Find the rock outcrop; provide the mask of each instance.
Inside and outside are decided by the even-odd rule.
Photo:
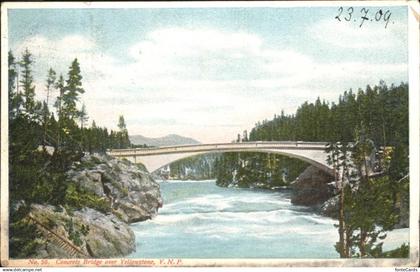
[[[334,196],[334,188],[331,184],[334,178],[327,173],[313,166],[310,166],[296,178],[296,180],[291,183],[292,195],[291,202],[296,205],[315,206],[320,205],[329,199]]]
[[[41,205],[35,204],[31,206],[30,221],[41,231],[40,246],[36,253],[36,258],[96,258],[121,257],[135,250],[135,239],[134,234],[127,224],[118,219],[114,214],[103,214],[93,209],[87,208],[75,212],[71,214],[62,207],[56,207],[48,205]]]
[[[104,155],[86,155],[82,160],[80,165],[78,165],[68,172],[69,179],[73,181],[86,191],[105,199],[109,202],[112,212],[122,220],[127,223],[142,221],[152,218],[157,212],[158,208],[162,206],[162,199],[160,193],[159,186],[145,169],[140,169],[139,166],[127,161],[123,161]]]
[[[31,204],[28,221],[37,227],[39,234],[39,246],[34,255],[28,257],[39,258],[98,258],[121,257],[127,255],[135,250],[135,236],[128,224],[149,219],[156,215],[158,210],[162,205],[162,201],[159,186],[152,178],[145,168],[126,161],[121,161],[108,156],[95,154],[96,155],[85,155],[81,162],[73,166],[67,173],[68,182],[77,186],[76,198],[82,191],[85,197],[94,199],[99,204],[97,208],[89,205],[78,209],[67,207],[35,204]]]

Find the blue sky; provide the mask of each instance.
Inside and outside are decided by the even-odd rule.
[[[120,113],[125,116],[130,133],[154,137],[174,133],[192,137],[204,142],[229,141],[235,138],[236,133],[252,128],[254,123],[265,118],[270,118],[283,109],[288,113],[294,112],[298,106],[306,100],[313,101],[318,96],[329,101],[336,101],[339,94],[350,88],[355,89],[384,80],[389,84],[407,81],[407,9],[403,7],[383,7],[383,11],[390,9],[392,16],[386,29],[383,22],[367,21],[360,29],[359,22],[338,22],[335,18],[338,7],[280,8],[198,8],[84,9],[12,9],[8,11],[9,34],[9,48],[18,55],[26,47],[35,55],[34,71],[38,97],[42,100],[45,95],[44,85],[47,69],[51,67],[64,75],[72,59],[77,57],[80,61],[86,93],[81,98],[86,104],[89,115],[100,125],[115,128]],[[360,20],[360,8],[355,8],[354,17]],[[370,7],[371,12],[376,12],[380,7]]]

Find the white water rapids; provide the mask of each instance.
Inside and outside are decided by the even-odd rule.
[[[131,225],[136,237],[136,252],[129,256],[133,258],[339,258],[334,246],[338,239],[338,231],[334,225],[338,222],[333,219],[315,214],[308,207],[295,206],[290,203],[290,194],[286,191],[274,191],[250,189],[225,188],[217,187],[214,180],[207,181],[161,181],[160,185],[164,203],[157,216],[151,220]],[[384,250],[392,249],[408,241],[408,229],[398,229],[389,234],[384,246]]]

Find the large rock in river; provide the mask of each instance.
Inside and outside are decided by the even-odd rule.
[[[106,200],[109,204],[113,213],[125,222],[130,223],[146,220],[151,218],[156,214],[158,209],[162,206],[162,199],[160,193],[159,185],[153,179],[146,169],[132,163],[126,160],[118,160],[106,155],[94,154],[96,155],[85,155],[82,159],[81,164],[74,167],[67,173],[70,180],[74,181],[82,189]]]
[[[291,184],[292,191],[292,195],[291,202],[296,205],[315,206],[319,205],[323,203],[334,195],[334,188],[331,184],[333,177],[327,173],[313,166],[310,166],[303,171]]]

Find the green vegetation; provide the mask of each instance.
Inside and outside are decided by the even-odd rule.
[[[383,240],[386,236],[386,231],[393,229],[395,225],[399,222],[401,214],[397,207],[402,205],[400,200],[395,197],[398,195],[408,195],[408,187],[403,183],[391,179],[387,173],[388,169],[381,166],[382,175],[375,177],[371,177],[367,171],[369,162],[368,160],[369,156],[374,150],[374,143],[369,139],[364,136],[364,130],[362,129],[356,140],[355,144],[346,144],[336,143],[330,144],[328,149],[329,155],[329,161],[337,174],[336,179],[338,184],[339,196],[340,200],[338,204],[339,212],[339,220],[338,229],[340,238],[336,245],[336,249],[340,256],[345,258],[354,257],[379,257],[383,256],[382,248]],[[386,153],[382,153],[381,158],[382,165],[388,165],[390,164],[386,161],[390,159]]]
[[[179,179],[184,180],[191,179],[198,180],[211,179],[215,177],[214,164],[217,159],[221,155],[212,153],[213,154],[207,154],[194,156],[179,160],[174,162],[169,165],[169,169],[160,169],[157,174],[165,178]]]
[[[284,186],[295,179],[308,165],[308,164],[300,160],[287,157],[275,154],[270,154],[249,152],[243,153],[225,153],[215,161],[216,177],[216,184],[220,186],[229,186],[230,184],[234,184],[242,188],[246,188],[251,186],[264,187]]]
[[[70,182],[67,187],[65,194],[65,200],[64,198],[65,203],[71,207],[78,208],[88,207],[106,213],[111,211],[111,205],[107,199],[101,198],[94,194],[86,191],[81,188],[74,183]]]
[[[82,245],[82,241],[80,237],[81,232],[78,231],[74,229],[74,223],[72,219],[71,219],[67,221],[65,227],[69,234],[69,237],[72,242],[77,246],[81,246]]]
[[[377,257],[388,258],[407,258],[409,254],[409,245],[408,245],[404,243],[404,244],[400,246],[400,247],[393,250],[388,251],[384,252],[379,256]]]
[[[339,224],[337,225],[340,239],[335,246],[341,257],[373,257],[408,256],[408,247],[404,245],[394,251],[382,253],[382,240],[386,235],[386,231],[390,230],[408,214],[409,201],[408,156],[409,149],[408,132],[408,84],[402,83],[398,86],[387,86],[382,80],[379,85],[372,87],[368,85],[365,90],[359,89],[356,96],[351,89],[339,97],[338,104],[322,101],[318,98],[314,103],[305,102],[297,110],[295,114],[287,115],[282,112],[271,120],[265,120],[256,124],[249,134],[245,131],[242,138],[238,133],[237,141],[317,141],[330,142],[326,150],[329,154],[329,162],[335,170],[336,186],[339,193]],[[217,184],[223,186],[234,184],[240,187],[248,187],[256,181],[271,185],[274,181],[277,185],[284,181],[286,172],[289,181],[294,179],[306,167],[304,163],[278,156],[276,160],[272,160],[273,155],[268,154],[248,153],[239,154],[225,153],[216,162]],[[375,178],[370,177],[367,172],[368,167],[381,174]],[[376,153],[378,161],[375,165],[370,165],[369,157]]]
[[[18,209],[17,207],[15,212],[10,213],[9,222],[9,230],[10,236],[9,255],[18,258],[24,258],[34,253],[41,244],[39,240],[40,235],[38,234],[36,226],[25,219],[29,211],[27,207],[23,206]]]
[[[31,53],[26,49],[18,62],[11,51],[8,56],[8,64],[9,124],[9,166],[10,214],[10,249],[11,257],[30,256],[35,247],[38,235],[34,227],[26,222],[28,207],[33,203],[60,205],[69,208],[69,211],[87,206],[103,211],[108,211],[110,206],[105,199],[101,199],[80,189],[77,185],[67,180],[66,173],[75,162],[79,163],[85,152],[104,152],[109,148],[125,148],[131,146],[129,139],[124,117],[120,116],[118,122],[119,131],[110,131],[106,128],[97,127],[93,120],[91,127],[85,127],[88,120],[86,108],[80,99],[85,90],[82,84],[81,70],[78,60],[74,59],[69,67],[66,79],[62,74],[58,76],[51,67],[47,72],[45,89],[47,98],[42,102],[35,99],[35,88],[32,69],[35,62]],[[79,239],[76,232],[73,238],[76,245]]]

